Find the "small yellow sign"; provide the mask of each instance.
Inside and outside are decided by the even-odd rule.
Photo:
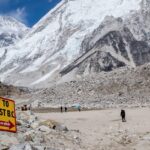
[[[16,132],[17,132],[16,121],[15,105],[15,102],[12,100],[1,97],[0,98],[0,131]]]

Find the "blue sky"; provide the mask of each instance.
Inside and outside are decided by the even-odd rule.
[[[0,15],[8,15],[13,17],[22,22],[28,26],[31,27],[43,16],[59,2],[62,0],[0,0]]]

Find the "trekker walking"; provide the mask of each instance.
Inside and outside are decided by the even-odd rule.
[[[60,108],[62,114],[63,110],[63,107],[62,106]]]
[[[65,105],[65,112],[67,112],[67,107]]]
[[[79,113],[81,110],[81,106],[79,104],[78,109]]]
[[[121,110],[121,113],[120,114],[122,118],[122,122],[126,122],[125,115],[126,117],[125,110]]]

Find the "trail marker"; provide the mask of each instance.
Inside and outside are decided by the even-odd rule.
[[[15,105],[15,102],[12,100],[6,98],[0,97],[0,131],[16,132],[17,132],[16,121]]]

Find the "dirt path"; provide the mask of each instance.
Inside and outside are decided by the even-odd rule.
[[[126,109],[127,122],[123,123],[121,122],[120,115],[120,109],[101,110],[99,111],[74,112],[62,113],[53,113],[37,114],[41,120],[52,119],[56,121],[60,122],[66,125],[69,129],[78,130],[81,132],[81,138],[86,148],[86,149],[93,150],[101,150],[99,149],[108,150],[106,149],[111,150],[109,149],[116,150],[125,150],[126,148],[133,150],[150,150],[150,108],[134,108],[130,109]]]

